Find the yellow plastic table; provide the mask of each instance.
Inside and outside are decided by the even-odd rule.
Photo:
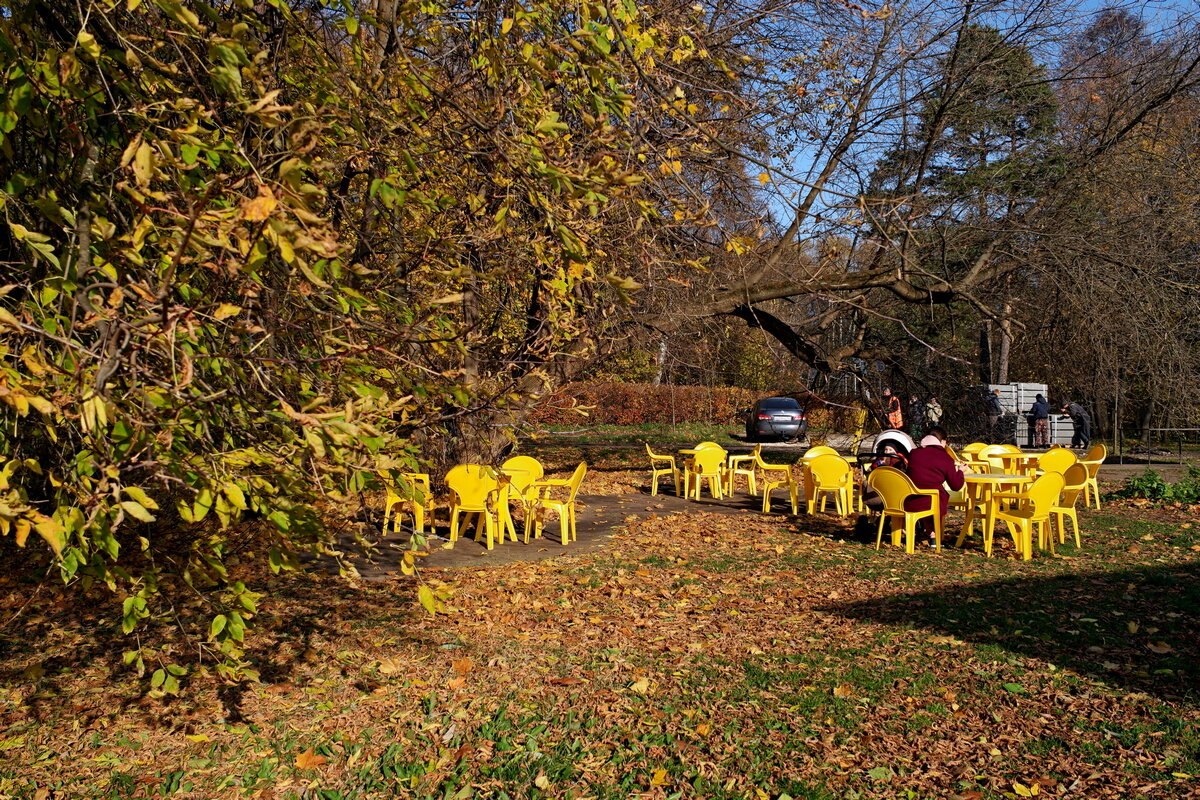
[[[1040,456],[1024,453],[999,453],[990,457],[997,458],[1003,462],[1009,474],[1031,475],[1036,471]]]
[[[964,477],[964,488],[968,495],[966,515],[963,526],[955,546],[961,547],[966,538],[972,532],[974,520],[982,515],[985,554],[991,557],[994,533],[996,502],[993,496],[1004,487],[1021,486],[1031,483],[1032,479],[1027,475],[971,473]],[[982,508],[979,514],[975,510],[977,506]]]

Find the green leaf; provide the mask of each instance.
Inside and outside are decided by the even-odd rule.
[[[143,506],[139,503],[131,501],[123,501],[118,505],[127,513],[131,516],[141,521],[146,523],[154,521],[155,517]]]
[[[1014,683],[1006,683],[1002,685],[1004,689],[1012,693],[1019,694],[1026,694],[1027,690],[1021,685]]]
[[[210,628],[210,637],[215,639],[225,628],[227,623],[227,619],[225,615],[217,615],[212,621]]]
[[[881,781],[887,780],[891,778],[893,774],[892,768],[882,766],[873,768],[868,771],[868,776],[874,780]]]
[[[166,678],[166,671],[159,667],[152,675],[151,682],[151,687],[156,688],[161,687]]]

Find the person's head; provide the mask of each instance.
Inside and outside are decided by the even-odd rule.
[[[933,436],[944,446],[948,440],[948,435],[945,429],[940,426],[932,426],[926,430],[926,438]]]
[[[1045,402],[1046,398],[1041,394],[1039,392],[1036,396],[1036,400],[1040,402]]]
[[[890,396],[892,393],[890,388],[889,387],[885,387],[882,392],[884,396]]]
[[[1001,391],[999,389],[995,389],[991,391],[995,396],[999,396],[1001,395]]]

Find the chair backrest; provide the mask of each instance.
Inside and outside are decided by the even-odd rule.
[[[445,482],[457,497],[459,504],[465,506],[484,507],[490,494],[498,489],[499,483],[494,470],[489,466],[469,464],[456,466],[447,473]]]
[[[837,451],[832,447],[824,445],[819,445],[810,448],[803,454],[802,458],[814,458],[821,455],[838,455]]]
[[[850,474],[850,466],[846,460],[835,454],[820,455],[809,463],[808,468],[818,488],[827,488],[840,486],[847,482]]]
[[[505,461],[499,470],[510,478],[510,484],[519,492],[523,493],[533,481],[541,480],[544,475],[544,467],[534,458],[530,456],[514,456]]]
[[[1080,461],[1089,462],[1098,461],[1102,464],[1107,456],[1107,449],[1104,444],[1100,443],[1092,446]]]
[[[724,451],[724,448],[718,443],[710,441],[705,441],[697,444],[693,449],[695,450],[699,450],[716,448]]]
[[[431,495],[429,475],[425,473],[402,472],[392,469],[380,469],[377,476],[391,498],[405,500],[412,500],[424,505]]]
[[[1080,462],[1072,465],[1063,473],[1064,485],[1058,507],[1070,508],[1075,506],[1079,497],[1083,492],[1088,476],[1088,472],[1086,466]]]
[[[1000,452],[1019,454],[1022,452],[1021,448],[1014,444],[1007,443],[996,445],[996,447],[1001,448]]]
[[[1056,472],[1047,472],[1034,480],[1025,493],[1026,501],[1032,508],[1032,515],[1034,519],[1041,518],[1047,516],[1051,508],[1057,505],[1065,484],[1063,474]]]
[[[726,457],[726,451],[718,446],[707,448],[699,449],[695,454],[693,461],[698,470],[706,475],[719,473],[720,469],[724,464]]]
[[[890,512],[903,512],[905,499],[917,492],[917,488],[908,475],[904,472],[893,467],[875,467],[868,475],[868,485],[878,493],[884,504],[884,510]]]
[[[986,443],[980,442],[972,442],[962,448],[962,453],[965,455],[973,455],[978,453],[979,451],[988,446]]]
[[[1046,452],[1039,456],[1038,463],[1039,468],[1046,472],[1055,472],[1062,473],[1079,460],[1071,450],[1063,448],[1047,450]]]
[[[579,462],[569,481],[569,491],[568,502],[574,502],[579,491],[587,471],[587,466],[586,462]]]
[[[948,455],[950,455],[953,460],[960,463],[965,460],[955,451],[951,445],[947,443],[944,447]]]
[[[668,454],[660,454],[653,451],[649,444],[644,442],[645,449],[648,456],[651,460],[672,458],[672,456]]]

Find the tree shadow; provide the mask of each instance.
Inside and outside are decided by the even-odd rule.
[[[849,618],[936,631],[973,643],[992,646],[1040,659],[1114,685],[1171,699],[1197,698],[1200,687],[1200,563],[1041,577],[1028,577],[974,584],[952,584],[928,591],[907,593],[858,602],[830,604],[820,610]]]

